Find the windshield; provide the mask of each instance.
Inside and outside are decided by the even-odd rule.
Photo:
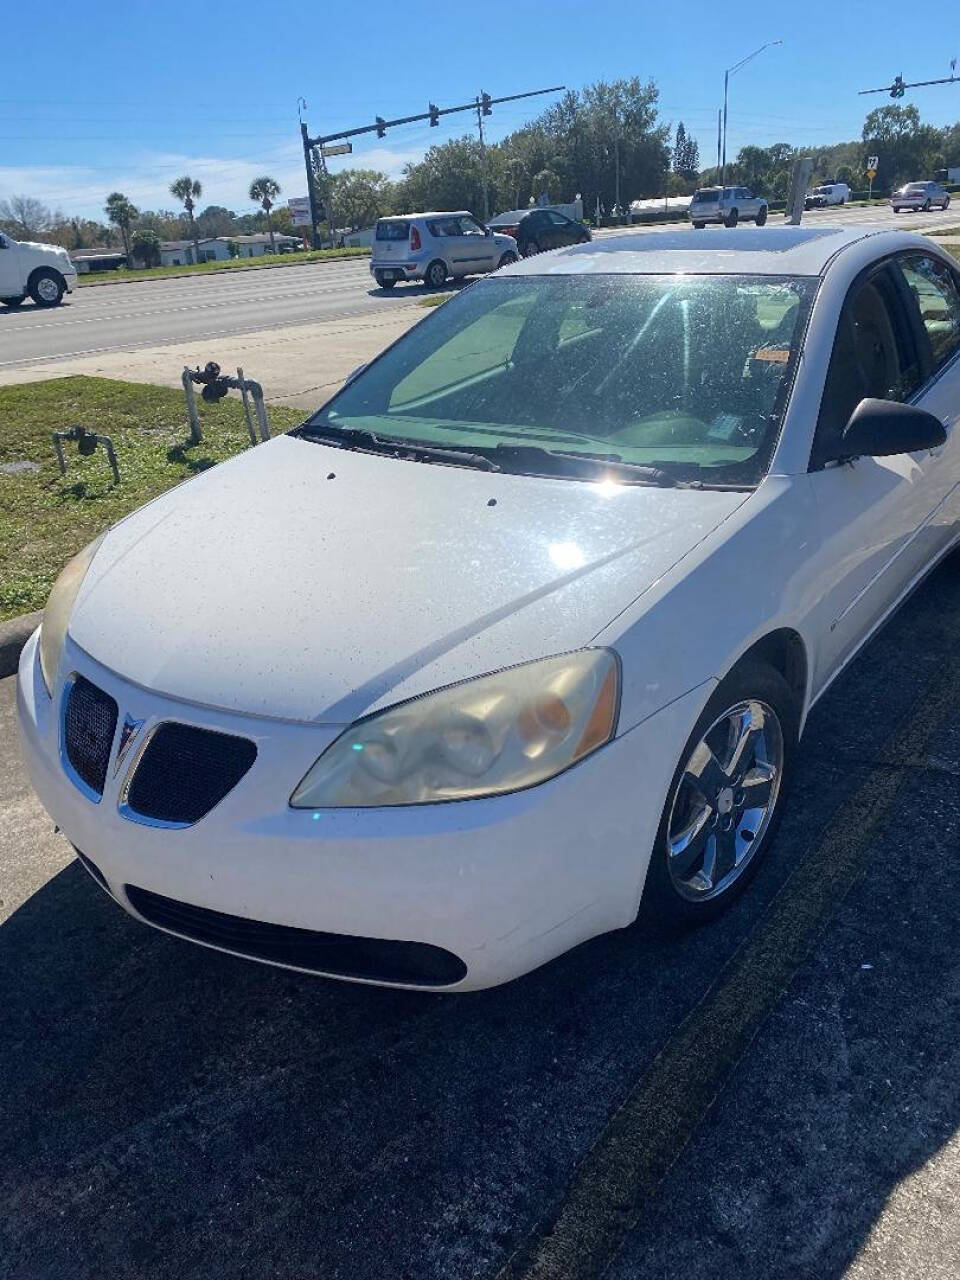
[[[806,316],[816,284],[814,278],[725,275],[599,275],[576,274],[489,278],[457,295],[380,357],[318,412],[307,425],[374,436],[486,455],[502,469],[544,474],[541,454],[560,455],[570,464],[564,475],[594,477],[598,459],[656,471],[656,483],[688,481],[751,487],[764,475],[777,437]]]

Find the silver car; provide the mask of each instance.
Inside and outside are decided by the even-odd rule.
[[[905,209],[928,211],[935,205],[944,210],[950,205],[950,194],[936,182],[925,181],[910,183],[893,192],[890,203],[895,213]]]
[[[702,228],[708,223],[719,223],[733,228],[742,220],[752,220],[760,227],[766,222],[768,211],[767,200],[754,195],[749,189],[742,187],[711,187],[696,190],[692,198],[688,213],[689,219],[695,228]]]
[[[376,223],[369,270],[381,288],[389,289],[402,280],[422,280],[431,287],[441,287],[447,279],[493,271],[518,259],[517,243],[512,237],[495,233],[476,220],[469,211],[435,212],[382,218]]]

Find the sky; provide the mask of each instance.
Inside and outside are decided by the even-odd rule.
[[[20,5],[7,10],[0,52],[0,197],[30,195],[70,216],[101,217],[105,195],[118,188],[142,208],[174,208],[168,184],[184,172],[203,182],[202,206],[211,203],[250,213],[249,183],[262,172],[278,178],[285,198],[306,194],[298,121],[298,97],[308,104],[303,115],[314,135],[418,112],[469,101],[482,90],[498,96],[555,85],[577,88],[597,80],[637,75],[658,83],[662,119],[674,126],[681,120],[698,141],[703,166],[716,157],[716,112],[722,101],[724,71],[767,41],[780,40],[730,78],[728,158],[745,144],[824,144],[859,137],[866,111],[891,100],[884,94],[860,98],[857,90],[889,83],[897,73],[912,81],[950,74],[949,60],[960,53],[960,14],[955,0],[926,0],[921,13],[901,0],[805,0],[800,4],[638,3],[585,0],[455,6],[456,17],[416,0],[367,0],[359,5],[294,6],[295,13],[248,0],[211,0],[194,10],[156,0],[88,0],[81,15],[48,9],[39,23]],[[468,132],[471,116],[447,117],[433,130],[424,122],[356,140],[350,163],[396,176],[432,144]],[[909,91],[923,118],[938,126],[960,119],[960,83]],[[557,95],[497,106],[485,124],[493,141],[519,127]]]

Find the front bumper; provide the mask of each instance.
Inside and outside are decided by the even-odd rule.
[[[116,698],[121,714],[144,720],[143,735],[158,721],[173,720],[253,738],[259,751],[251,770],[224,800],[193,826],[173,831],[132,820],[120,810],[120,792],[136,752],[117,770],[115,742],[102,799],[94,803],[71,781],[61,764],[59,711],[63,680],[49,698],[37,661],[37,632],[23,650],[16,696],[26,766],[43,805],[71,842],[96,865],[117,903],[141,920],[126,886],[181,904],[250,921],[359,939],[398,940],[440,948],[463,961],[465,977],[441,984],[400,982],[388,974],[366,978],[258,955],[252,957],[338,977],[439,990],[475,990],[515,978],[596,934],[627,925],[635,916],[667,788],[680,751],[710,689],[702,685],[556,779],[523,792],[483,800],[401,808],[300,811],[287,806],[291,790],[340,728],[228,714],[158,696],[125,681],[67,642],[62,672],[79,672]],[[254,955],[246,946],[205,943],[238,954]]]
[[[77,287],[78,277],[76,272],[64,272],[63,276],[65,283],[67,293],[72,293],[75,289]]]

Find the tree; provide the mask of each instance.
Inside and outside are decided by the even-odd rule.
[[[557,195],[559,190],[559,179],[556,173],[548,168],[544,168],[534,175],[532,182],[534,196],[538,198],[545,193],[550,203],[551,195]]]
[[[162,240],[157,232],[148,228],[138,228],[132,234],[132,258],[142,263],[145,268],[159,267],[161,263],[160,245]]]
[[[14,238],[25,239],[43,234],[51,228],[54,218],[49,208],[38,199],[22,195],[14,195],[0,202],[0,223]]]
[[[118,227],[122,237],[125,254],[129,255],[131,250],[130,233],[132,224],[139,216],[139,211],[123,193],[116,191],[106,197],[104,210],[110,223]]]
[[[898,182],[921,179],[932,175],[939,154],[943,148],[943,136],[939,130],[922,123],[916,105],[892,104],[874,109],[866,117],[862,133],[863,151],[867,154],[875,154],[880,158],[877,181],[881,188],[896,186]],[[863,165],[863,155],[858,164]]]
[[[355,229],[370,225],[393,208],[395,195],[394,186],[384,173],[375,170],[361,169],[346,169],[336,174],[328,175],[325,203],[330,202],[339,225],[345,228]]]
[[[237,218],[234,212],[222,206],[209,205],[196,215],[197,226],[199,235],[203,237],[213,237],[228,236],[235,233]]]
[[[191,235],[194,245],[195,262],[200,263],[198,234],[194,217],[195,202],[202,195],[202,184],[197,180],[191,179],[188,175],[184,175],[173,182],[169,189],[171,194],[183,203],[188,219]]]
[[[677,127],[672,155],[673,171],[682,175],[689,181],[695,177],[699,170],[699,152],[698,143],[686,133],[684,123],[680,121]]]
[[[475,139],[468,136],[430,147],[420,163],[405,165],[403,179],[396,194],[397,211],[413,211],[427,209],[466,209],[475,211],[482,210],[482,174],[479,142]],[[492,160],[493,148],[488,148],[488,160]]]
[[[271,211],[276,197],[280,194],[281,188],[278,182],[271,177],[265,175],[255,179],[250,185],[249,196],[251,200],[260,204],[265,214],[271,243],[271,252],[275,252],[275,235],[271,219]]]

